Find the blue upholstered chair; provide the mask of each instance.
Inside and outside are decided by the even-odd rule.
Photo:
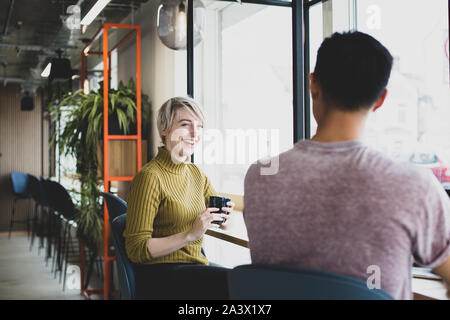
[[[12,210],[10,216],[10,220],[8,234],[8,238],[10,238],[12,229],[15,222],[26,223],[28,234],[30,230],[29,205],[31,203],[28,203],[25,220],[15,220],[16,204],[18,200],[30,200],[31,198],[28,192],[28,174],[21,172],[12,172],[10,175],[12,186],[12,188],[14,195]]]
[[[116,261],[120,292],[121,299],[126,300],[134,300],[135,296],[134,273],[130,262],[126,254],[124,240],[122,234],[125,228],[126,221],[127,203],[119,197],[111,193],[102,193],[107,206],[113,241],[115,249]],[[122,217],[114,223],[113,223],[117,217]]]
[[[111,193],[101,193],[104,198],[106,202],[110,221],[114,220],[117,217],[127,212],[127,204],[124,200],[117,196]]]
[[[115,249],[115,255],[116,259],[120,291],[120,296],[122,300],[132,300],[136,299],[135,282],[134,272],[130,261],[126,253],[125,246],[125,241],[122,235],[125,229],[126,223],[126,213],[125,213],[114,218],[111,222],[111,232]]]
[[[135,277],[132,265],[126,253],[125,245],[125,241],[122,235],[125,229],[126,223],[126,214],[122,214],[111,221],[111,232],[115,248],[115,254],[117,265],[121,300],[136,300],[136,294]],[[183,274],[193,279],[194,279],[198,276],[207,274],[212,275],[218,274],[219,272],[223,272],[224,268],[222,268],[211,266],[194,266],[190,267],[184,267]],[[202,299],[216,299],[212,296],[207,298],[203,296]],[[195,281],[193,281],[193,285],[195,285]],[[195,299],[195,297],[190,296]]]
[[[134,272],[131,263],[126,254],[124,240],[122,235],[125,228],[126,222],[127,203],[120,198],[110,193],[102,193],[107,205],[110,223],[112,232],[111,232],[115,248],[119,282],[121,298],[125,300],[136,299],[135,290]],[[200,269],[200,272],[204,272],[212,270],[219,265],[214,265],[209,269]],[[192,267],[191,273],[195,273],[196,269]],[[202,253],[205,254],[202,247]]]
[[[391,296],[381,290],[368,288],[366,282],[352,277],[328,272],[293,267],[266,265],[243,265],[230,270],[228,276],[230,299],[247,300],[392,300]]]

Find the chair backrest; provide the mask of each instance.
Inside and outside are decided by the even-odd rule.
[[[369,289],[366,283],[362,280],[347,276],[328,272],[300,268],[281,266],[257,265],[243,265],[230,270],[228,277],[230,296],[231,299],[281,300],[392,300],[392,297],[383,291],[378,289]]]
[[[70,195],[66,189],[59,183],[54,181],[48,180],[44,180],[44,188],[48,205],[69,220],[74,218],[75,212],[75,206]]]
[[[50,206],[52,206],[51,202],[53,198],[54,197],[51,197],[52,186],[50,182],[51,180],[41,177],[41,184],[43,191],[44,196],[45,194],[46,206],[52,207]]]
[[[28,181],[28,175],[22,172],[11,172],[11,174],[10,174],[13,190],[13,191],[16,195],[25,196],[27,195]]]
[[[136,299],[135,292],[135,281],[134,272],[130,261],[126,253],[125,246],[125,241],[122,235],[125,229],[126,223],[126,213],[111,220],[111,232],[115,248],[115,254],[117,267],[121,298],[123,300],[132,300]]]
[[[106,202],[110,221],[114,220],[117,217],[127,212],[127,203],[122,199],[110,193],[102,193],[103,196]]]
[[[44,202],[44,197],[42,185],[40,180],[36,177],[30,174],[28,174],[28,192],[35,202],[39,204],[43,204]]]
[[[47,200],[46,189],[44,184],[46,180],[45,178],[41,176],[39,180],[40,180],[41,199],[41,205],[46,206],[48,205]]]

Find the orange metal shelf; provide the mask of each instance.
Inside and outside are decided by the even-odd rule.
[[[116,176],[115,177],[111,177],[110,176],[109,181],[129,181],[133,179],[133,176]]]
[[[137,25],[132,25],[105,23],[97,32],[81,53],[81,63],[82,67],[81,76],[81,83],[84,84],[85,76],[86,57],[90,55],[103,55],[103,77],[104,81],[103,86],[103,109],[104,115],[103,120],[104,140],[103,138],[104,156],[104,172],[103,176],[104,186],[104,192],[109,192],[109,185],[111,181],[130,181],[134,178],[131,176],[109,176],[109,149],[108,142],[111,140],[137,140],[137,172],[141,169],[142,163],[141,100],[141,28]],[[136,95],[137,117],[137,135],[108,135],[108,92],[109,88],[110,60],[111,52],[127,41],[132,35],[136,35]],[[90,289],[84,288],[84,268],[85,264],[84,253],[84,245],[82,245],[81,260],[81,287],[82,293],[87,299],[91,293],[99,293],[103,292],[105,300],[108,300],[111,293],[110,286],[112,280],[111,273],[111,262],[115,260],[115,257],[109,255],[109,216],[105,203],[104,208],[104,246],[103,250],[104,266],[104,285],[103,289]],[[128,33],[113,46],[111,50],[108,50],[108,29],[133,29]],[[90,49],[95,41],[102,37],[103,47],[102,51],[90,52]]]
[[[109,140],[137,140],[138,138],[138,136],[136,135],[110,135],[106,138]]]

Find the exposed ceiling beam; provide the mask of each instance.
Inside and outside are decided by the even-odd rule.
[[[25,79],[17,77],[0,77],[0,82],[3,82],[4,84],[9,83],[18,83],[22,84],[25,83],[29,83],[35,85],[39,85],[44,83],[48,80],[44,79]]]
[[[5,43],[0,43],[0,48],[13,49],[23,51],[47,51],[51,50],[52,51],[58,49],[77,49],[77,47],[75,46],[64,46],[52,47],[40,45],[27,45],[23,44]]]
[[[12,14],[14,3],[15,0],[10,0],[10,3],[8,11],[7,17],[4,28],[3,35],[6,36],[8,31],[8,29]]]

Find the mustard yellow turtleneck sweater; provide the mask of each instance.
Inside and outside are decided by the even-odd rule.
[[[203,238],[193,242],[180,249],[162,257],[153,258],[148,250],[147,243],[149,238],[160,238],[183,232],[191,229],[197,217],[206,210],[206,205],[209,201],[209,197],[216,194],[207,177],[195,164],[189,163],[176,164],[172,162],[170,153],[164,147],[159,147],[157,156],[143,167],[133,179],[127,199],[128,209],[126,227],[123,235],[125,239],[126,252],[132,262],[149,264],[162,263],[190,263],[209,264],[206,258],[201,252]]]

